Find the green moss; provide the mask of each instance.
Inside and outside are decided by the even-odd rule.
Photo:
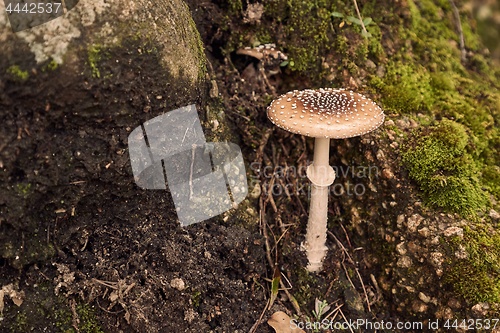
[[[191,296],[191,301],[193,305],[195,308],[199,307],[200,303],[201,303],[201,299],[202,293],[199,291],[194,290]]]
[[[103,51],[101,46],[97,45],[93,45],[89,47],[87,56],[88,64],[89,65],[91,70],[91,74],[93,78],[99,78],[101,77],[101,73],[99,67],[99,63],[102,59],[103,55]]]
[[[417,150],[406,155],[406,165],[412,170],[411,175],[414,179],[423,175],[432,177],[417,180],[428,201],[439,207],[467,215],[473,211],[483,209],[488,203],[483,187],[499,199],[498,172],[496,166],[500,165],[500,158],[497,148],[500,142],[498,126],[500,122],[500,95],[498,91],[500,84],[497,72],[485,56],[477,53],[469,55],[466,62],[462,63],[454,17],[448,1],[435,1],[429,0],[413,1],[408,2],[409,18],[399,31],[399,38],[406,41],[397,53],[387,62],[385,75],[381,77],[372,75],[370,83],[380,94],[383,107],[386,111],[409,115],[423,112],[435,119],[448,118],[462,124],[468,137],[468,145],[459,153],[451,154],[439,146],[444,137],[420,140],[412,145]],[[416,162],[416,158],[426,155],[437,156],[442,153],[451,161],[431,170],[418,170],[419,164],[432,164]],[[466,33],[466,48],[480,49],[479,38],[474,31],[474,23],[464,16],[462,24]],[[453,168],[452,162],[462,166]],[[420,136],[426,136],[425,130]],[[463,202],[466,207],[460,208]],[[449,42],[455,39],[456,43]]]
[[[271,1],[265,3],[265,10],[272,17],[279,17],[281,21],[286,21],[286,25],[283,26],[287,41],[287,52],[289,59],[289,66],[292,70],[303,71],[314,69],[318,69],[320,65],[320,54],[324,54],[324,50],[329,50],[331,45],[328,35],[331,30],[331,20],[330,15],[331,11],[331,1],[323,0],[312,1],[292,0],[281,0],[279,1]]]
[[[13,66],[8,67],[6,71],[6,73],[12,76],[15,80],[20,81],[25,81],[29,78],[29,74],[28,71],[24,70],[21,69],[20,66],[16,65],[11,65]]]
[[[489,203],[486,193],[482,190],[480,181],[478,176],[479,170],[471,155],[465,150],[470,138],[464,126],[450,120],[444,120],[422,132],[405,146],[403,152],[403,161],[409,172],[410,177],[416,181],[424,193],[424,200],[434,206],[466,216],[476,216],[477,212],[486,208]]]
[[[42,67],[42,71],[44,72],[48,71],[52,71],[56,70],[59,66],[59,64],[53,59],[49,61],[44,65]]]
[[[90,306],[86,304],[77,304],[76,311],[79,317],[80,321],[79,326],[79,331],[82,333],[103,333],[103,332],[96,318],[94,309]]]
[[[451,260],[443,276],[444,282],[452,287],[454,291],[466,299],[471,305],[480,302],[500,303],[500,235],[496,229],[482,225],[473,225],[464,229],[464,236],[463,240],[456,237],[448,241],[450,248],[453,252],[450,256]],[[467,257],[463,259],[458,259],[453,253],[460,250],[460,246],[466,250]]]
[[[23,198],[27,198],[32,191],[31,184],[32,183],[20,183],[16,184],[16,190],[17,194],[23,197]]]
[[[294,290],[294,296],[301,307],[302,306],[306,306],[313,301],[315,297],[320,297],[321,291],[311,287],[317,285],[316,278],[311,274],[303,267],[297,267],[294,273],[294,275],[298,281],[294,284],[297,286],[297,291]]]
[[[227,0],[230,12],[234,15],[238,13],[241,13],[243,9],[243,5],[241,0]]]
[[[28,331],[28,326],[29,328],[28,322],[28,318],[26,314],[22,312],[20,312],[16,315],[14,323],[11,325],[10,330],[11,333],[24,333]]]
[[[62,296],[55,296],[53,292],[53,286],[42,286],[43,284],[36,287],[38,289],[31,299],[26,299],[19,311],[16,315],[9,332],[15,333],[36,332],[42,329],[45,331],[57,333],[78,333],[73,324],[77,318],[78,332],[83,333],[104,333],[97,320],[94,309],[89,305],[81,303],[76,305],[74,313],[71,307],[68,303],[68,299]]]
[[[387,65],[385,77],[382,79],[377,76],[372,76],[371,84],[377,88],[381,92],[383,105],[387,111],[391,111],[399,113],[408,113],[425,112],[431,110],[431,107],[435,100],[431,83],[431,76],[428,70],[424,67],[417,64],[411,64],[407,62],[397,61],[399,62],[391,62]]]
[[[483,178],[485,187],[490,193],[494,194],[497,198],[500,197],[500,166],[496,165],[488,165],[490,166],[485,166],[482,172],[483,174]]]
[[[191,16],[188,19],[190,20],[190,24],[193,30],[193,35],[195,36],[192,41],[192,45],[191,46],[193,50],[196,50],[198,61],[198,80],[201,81],[205,80],[207,71],[207,60],[205,54],[203,41],[199,33],[195,22]]]

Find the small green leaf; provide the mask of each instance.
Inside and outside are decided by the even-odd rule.
[[[365,18],[363,21],[364,25],[367,26],[372,23],[373,19],[372,21],[372,18],[368,17],[369,18]]]
[[[276,299],[278,294],[279,289],[280,281],[281,274],[279,268],[276,266],[274,271],[271,288],[271,294],[269,302],[269,308],[270,308]]]
[[[372,37],[371,33],[363,30],[361,34],[362,34],[363,37],[367,38]]]
[[[284,67],[288,65],[289,63],[290,62],[286,60],[280,63],[280,67]]]
[[[361,21],[359,19],[352,16],[348,16],[347,19],[349,21],[356,24],[361,25]]]
[[[342,18],[345,16],[341,13],[337,12],[333,12],[332,11],[331,16],[341,18]]]

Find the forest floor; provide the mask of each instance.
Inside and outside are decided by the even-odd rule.
[[[208,97],[221,106],[245,158],[249,180],[249,196],[239,208],[219,217],[183,228],[179,225],[173,202],[167,191],[143,191],[134,184],[127,148],[127,138],[132,128],[147,119],[147,114],[128,111],[111,115],[102,112],[116,99],[128,98],[132,108],[144,108],[144,88],[161,97],[151,101],[153,108],[169,95],[160,82],[140,76],[134,68],[155,72],[154,64],[134,59],[130,68],[124,67],[110,80],[68,82],[62,74],[54,81],[46,82],[49,72],[39,72],[20,82],[18,73],[12,73],[0,82],[0,210],[0,333],[42,332],[122,333],[193,332],[275,332],[265,321],[278,310],[300,315],[299,320],[313,320],[316,300],[327,301],[339,320],[360,320],[395,321],[416,310],[398,311],[392,295],[390,275],[383,272],[386,263],[377,259],[377,254],[395,252],[395,245],[376,244],[378,233],[374,224],[393,196],[398,198],[398,205],[421,209],[414,184],[389,182],[380,174],[357,176],[355,170],[344,170],[348,178],[361,184],[369,194],[340,199],[341,193],[330,201],[329,250],[322,273],[310,274],[305,271],[306,259],[301,247],[307,219],[307,181],[303,173],[311,158],[312,141],[277,130],[267,120],[265,109],[271,100],[286,91],[336,83],[360,90],[369,76],[391,68],[375,65],[372,55],[378,52],[376,44],[365,45],[359,30],[346,31],[332,44],[344,53],[356,57],[360,69],[355,77],[347,70],[353,61],[318,50],[320,75],[298,67],[307,65],[297,60],[295,70],[281,58],[262,61],[236,52],[254,42],[268,41],[271,34],[283,42],[288,38],[280,23],[261,12],[259,6],[232,6],[242,1],[188,1],[205,46],[208,59]],[[379,144],[388,134],[379,134],[336,144],[332,151],[340,153],[330,160],[338,165],[366,165],[370,161],[377,168],[388,162],[397,179],[409,179],[395,148],[387,141]],[[380,24],[378,39],[388,58],[406,45],[404,41],[385,37],[394,14],[387,12],[386,22]],[[408,133],[417,126],[416,122],[389,111],[395,120],[391,125],[396,133]],[[272,279],[279,274],[283,284],[271,309],[266,311],[272,292]],[[130,64],[130,54],[100,64],[101,68],[115,69],[111,62]],[[95,105],[77,105],[80,96],[94,96]],[[388,218],[394,220],[406,210],[397,206]],[[354,202],[359,206],[372,199],[359,213],[347,205]],[[379,187],[379,192],[367,190],[371,186]],[[289,44],[289,51],[301,52]],[[217,123],[209,131],[217,133]],[[185,96],[186,104],[194,96]]]

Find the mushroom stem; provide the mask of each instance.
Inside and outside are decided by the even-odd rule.
[[[328,197],[329,191],[329,187],[333,182],[335,178],[335,173],[333,169],[329,164],[329,158],[330,138],[315,138],[315,142],[313,164],[307,167],[307,175],[312,184],[311,189],[311,193],[309,217],[307,228],[305,244],[306,253],[309,263],[307,267],[308,271],[313,272],[321,270],[323,258],[325,257],[327,250],[326,244],[327,230]]]

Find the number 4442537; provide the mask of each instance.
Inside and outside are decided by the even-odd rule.
[[[450,319],[445,321],[443,325],[445,329],[457,329],[459,328],[467,330],[485,329],[487,330],[496,328],[498,323],[499,323],[499,319],[468,319],[458,320],[459,319],[452,320]]]
[[[58,13],[61,8],[61,3],[54,3],[48,2],[46,3],[26,3],[22,4],[18,3],[14,5],[13,3],[9,3],[6,8],[7,13],[12,14],[12,13],[25,14],[44,14]]]

